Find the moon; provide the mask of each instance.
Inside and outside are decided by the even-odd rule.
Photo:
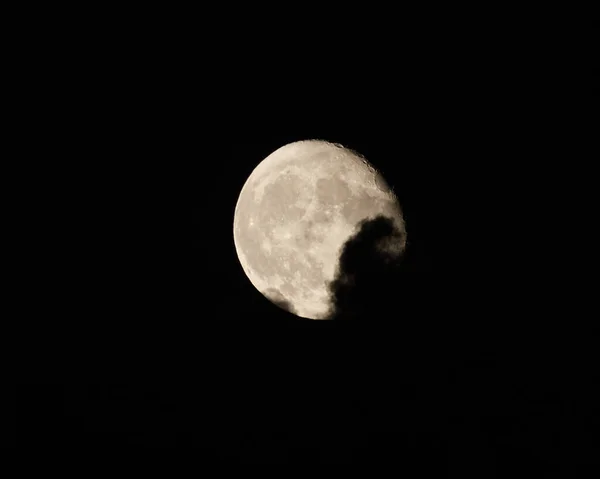
[[[396,256],[401,256],[406,244],[405,223],[398,199],[381,174],[362,155],[341,145],[320,140],[304,140],[284,145],[265,158],[252,172],[243,186],[235,207],[233,234],[236,251],[243,270],[254,287],[273,303],[300,317],[310,319],[329,319],[332,313],[331,283],[336,277],[344,244],[358,232],[362,222],[380,216],[388,217],[400,233],[395,240],[383,242],[379,247]]]

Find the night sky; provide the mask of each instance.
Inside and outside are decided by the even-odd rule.
[[[120,67],[77,66],[77,81],[52,80],[34,97],[40,148],[53,154],[33,174],[44,194],[31,221],[35,230],[35,311],[30,314],[34,373],[17,387],[19,441],[36,446],[51,443],[71,447],[194,447],[203,458],[235,462],[348,463],[388,462],[438,470],[489,472],[524,464],[552,468],[554,463],[584,463],[589,446],[585,432],[583,370],[566,367],[573,338],[536,310],[528,277],[523,204],[515,197],[539,133],[532,118],[540,115],[539,105],[528,100],[530,85],[487,60],[491,53],[483,48],[461,58],[448,48],[420,44],[420,56],[386,51],[384,64],[371,54],[353,52],[333,65],[325,52],[309,67],[305,57],[292,51],[262,59],[240,52],[237,62],[204,56],[195,63],[183,61],[190,50],[131,57],[119,51]],[[233,214],[239,192],[255,165],[283,144],[304,139],[322,139],[355,149],[380,169],[397,194],[406,217],[408,245],[402,264],[392,271],[371,269],[369,261],[358,262],[364,279],[350,297],[357,312],[351,320],[304,321],[274,306],[253,287],[241,268],[233,245]],[[60,72],[62,67],[54,61],[47,69]]]

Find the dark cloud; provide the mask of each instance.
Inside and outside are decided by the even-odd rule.
[[[379,216],[373,219],[363,221],[357,234],[348,240],[344,245],[335,279],[329,285],[332,302],[331,319],[344,319],[379,316],[399,307],[397,287],[401,281],[405,263],[401,246],[405,241],[405,233],[399,230],[391,219],[384,216]]]
[[[269,288],[269,289],[265,291],[265,296],[274,304],[280,308],[294,314],[297,314],[294,308],[290,302],[285,299],[285,298],[279,290],[273,288]]]

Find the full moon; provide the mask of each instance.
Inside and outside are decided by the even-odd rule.
[[[406,238],[404,220],[398,199],[381,174],[360,154],[341,145],[319,140],[308,140],[291,143],[279,148],[258,164],[246,181],[240,193],[235,209],[233,230],[235,247],[241,266],[254,287],[273,303],[301,317],[309,319],[328,319],[332,312],[332,294],[329,286],[336,277],[344,244],[359,232],[361,222],[381,216],[387,217],[402,234],[393,241],[383,242],[379,247],[386,249],[386,253],[400,256],[404,250]]]

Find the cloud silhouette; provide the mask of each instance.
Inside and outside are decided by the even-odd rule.
[[[392,219],[384,216],[378,216],[373,219],[364,220],[360,225],[358,233],[347,241],[343,247],[335,279],[329,285],[332,302],[332,308],[329,319],[348,319],[385,314],[392,308],[397,308],[397,288],[402,277],[404,252],[405,234],[396,227]]]
[[[290,302],[286,300],[282,293],[278,290],[274,288],[270,288],[265,291],[265,295],[269,300],[271,302],[280,308],[294,314],[297,314],[294,308]]]

